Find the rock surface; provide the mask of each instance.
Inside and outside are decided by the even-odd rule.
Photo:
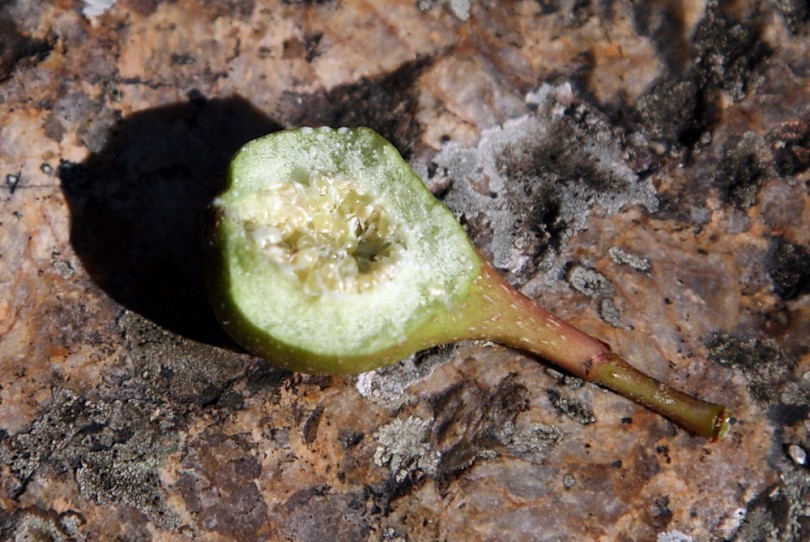
[[[810,535],[810,477],[804,451],[810,448],[810,16],[805,1],[671,2],[476,1],[130,0],[10,0],[0,11],[0,539],[19,540],[806,540]],[[727,440],[709,444],[622,397],[557,372],[535,358],[489,343],[466,343],[429,352],[384,370],[352,378],[289,374],[240,351],[218,330],[201,289],[201,210],[220,188],[228,159],[241,144],[263,133],[299,125],[369,125],[393,142],[457,216],[480,248],[514,284],[564,318],[607,341],[642,369],[693,394],[732,406],[737,419]]]

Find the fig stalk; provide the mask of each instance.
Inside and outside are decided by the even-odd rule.
[[[612,390],[661,414],[688,431],[714,441],[725,437],[730,427],[730,412],[725,406],[706,402],[674,389],[637,369],[612,351],[609,345],[587,334],[555,316],[513,288],[488,262],[484,261],[480,278],[474,281],[469,300],[486,324],[486,338],[538,355],[574,375]]]

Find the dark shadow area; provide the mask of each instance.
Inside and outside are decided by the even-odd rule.
[[[139,313],[164,328],[194,340],[217,345],[232,344],[219,327],[208,304],[203,282],[202,228],[205,207],[224,187],[227,166],[234,153],[249,140],[277,130],[281,127],[241,97],[208,100],[199,95],[191,95],[189,101],[138,112],[119,122],[110,135],[104,149],[81,164],[62,162],[58,172],[71,214],[71,244],[95,282],[123,306]]]

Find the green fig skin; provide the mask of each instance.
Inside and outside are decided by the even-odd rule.
[[[246,144],[233,158],[225,191],[212,203],[207,242],[207,288],[214,313],[227,334],[247,350],[291,371],[336,374],[360,373],[389,365],[432,346],[471,339],[491,340],[536,354],[577,376],[613,390],[665,416],[692,433],[714,440],[726,436],[731,418],[729,409],[679,392],[632,367],[604,343],[561,320],[513,288],[478,252],[450,211],[437,201],[392,145],[369,129],[303,129],[277,132]],[[301,219],[295,201],[304,204],[326,201],[327,214],[348,213],[355,239],[342,222],[324,216]],[[311,249],[310,236],[325,243],[317,264],[297,265],[300,255]],[[323,270],[341,269],[348,259],[350,274],[323,274]],[[300,231],[289,227],[285,217],[300,224]],[[376,239],[375,228],[387,233]],[[277,195],[292,198],[289,203]]]
[[[426,321],[410,329],[406,339],[394,342],[385,348],[371,353],[353,355],[345,353],[336,354],[322,353],[280,341],[271,332],[256,325],[235,305],[229,295],[232,278],[217,249],[224,243],[216,234],[209,246],[210,248],[208,290],[212,307],[221,326],[231,338],[248,351],[269,360],[277,366],[296,372],[331,374],[357,374],[380,368],[400,361],[422,350],[450,342],[471,338],[464,322],[450,311],[437,311]]]

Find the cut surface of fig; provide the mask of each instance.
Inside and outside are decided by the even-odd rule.
[[[480,267],[478,256],[454,216],[432,196],[421,180],[388,142],[369,129],[320,129],[281,131],[246,144],[233,159],[226,190],[213,202],[215,221],[212,243],[216,261],[210,284],[215,309],[225,329],[245,347],[296,371],[358,372],[396,361],[425,346],[419,332],[430,320],[437,321],[464,298]]]

